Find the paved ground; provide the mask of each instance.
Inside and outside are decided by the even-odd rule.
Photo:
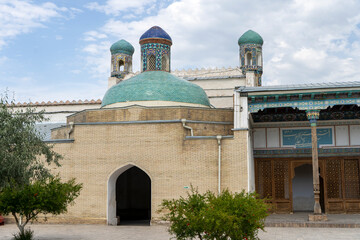
[[[309,222],[308,217],[309,213],[295,213],[293,214],[272,214],[268,216],[265,223],[267,227],[316,227],[321,228],[319,227],[334,228],[360,228],[360,214],[327,214],[328,221],[314,222]]]
[[[121,240],[166,240],[172,237],[166,232],[166,226],[154,225],[156,226],[117,226],[95,225],[54,225],[46,224],[44,225],[30,225],[35,232],[35,239],[42,240],[114,240],[112,239]],[[260,240],[336,240],[340,239],[345,240],[353,240],[360,239],[360,228],[280,228],[270,227],[265,229],[267,231],[259,234]],[[9,224],[4,226],[0,226],[0,240],[7,240],[11,239],[13,233],[17,232],[17,227],[13,224]]]

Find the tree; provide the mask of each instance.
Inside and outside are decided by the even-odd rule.
[[[52,149],[52,146],[47,144],[42,141],[40,133],[36,131],[35,126],[36,122],[42,122],[45,118],[42,112],[36,113],[34,108],[27,108],[24,110],[14,110],[14,101],[9,101],[8,95],[6,93],[0,100],[0,186],[0,190],[5,187],[20,186],[28,184],[35,180],[40,180],[51,176],[50,170],[45,166],[44,161],[48,164],[54,163],[55,165],[60,166],[59,161],[61,156]]]
[[[181,197],[179,199],[167,200],[163,200],[161,210],[166,212],[163,219],[170,222],[169,232],[175,235],[177,239],[184,240],[190,238],[226,240],[231,239],[258,239],[257,236],[259,229],[264,230],[264,221],[267,215],[268,205],[254,193],[246,193],[243,191],[240,193],[232,193],[227,190],[223,191],[221,194],[217,195],[209,191],[204,194],[200,194],[196,189],[192,188],[187,198]]]
[[[60,167],[59,160],[63,157],[54,151],[52,146],[42,141],[41,134],[36,131],[35,124],[45,120],[43,112],[38,113],[32,108],[27,108],[24,110],[15,110],[13,101],[9,101],[7,93],[0,100],[0,208],[0,213],[5,215],[9,214],[13,215],[20,231],[20,240],[24,235],[31,239],[32,231],[25,232],[25,226],[30,221],[36,220],[39,214],[52,214],[57,215],[66,212],[68,204],[72,204],[82,188],[82,184],[76,184],[74,179],[69,180],[68,182],[62,183],[59,177],[52,174],[48,165],[53,164]]]
[[[4,214],[12,214],[14,217],[21,234],[24,234],[26,224],[31,221],[36,220],[39,214],[52,214],[57,215],[66,212],[69,204],[72,204],[79,195],[82,185],[80,184],[76,184],[74,178],[64,183],[62,183],[59,177],[51,177],[47,179],[38,180],[32,183],[16,187],[4,187],[0,193],[0,211]]]

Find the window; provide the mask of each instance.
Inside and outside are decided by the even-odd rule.
[[[168,58],[165,54],[162,58],[162,70],[167,71],[169,71],[169,65]]]
[[[262,66],[262,58],[261,53],[257,53],[257,66]]]
[[[118,65],[118,71],[124,71],[124,64],[123,60],[119,60]]]
[[[152,55],[148,57],[148,61],[147,66],[148,64],[148,69],[146,70],[156,70],[156,59],[154,55]]]
[[[246,65],[252,65],[252,54],[251,53],[247,53],[246,56]]]

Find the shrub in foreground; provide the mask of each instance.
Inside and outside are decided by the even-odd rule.
[[[25,230],[24,232],[20,232],[16,234],[13,235],[13,237],[14,235],[13,240],[32,240],[33,238],[33,231],[29,229]]]
[[[77,183],[72,179],[63,183],[59,177],[56,177],[45,180],[39,181],[19,187],[5,187],[0,192],[0,212],[6,215],[11,214],[15,219],[17,225],[21,233],[16,237],[31,236],[30,231],[25,231],[25,226],[30,222],[36,220],[39,214],[47,215],[48,214],[58,215],[66,212],[69,205],[74,203],[74,200],[79,196],[82,185]],[[20,239],[32,239],[30,238],[17,238]]]
[[[258,239],[257,236],[259,229],[264,230],[264,222],[267,215],[268,205],[254,193],[246,193],[243,191],[240,193],[232,193],[227,190],[223,191],[221,194],[217,195],[209,191],[204,194],[200,194],[197,190],[192,187],[186,198],[182,197],[178,199],[168,200],[163,200],[161,207],[160,212],[166,212],[163,219],[170,222],[169,232],[177,237],[176,239],[184,240],[189,238],[210,239],[224,240],[233,239],[245,239],[249,240]]]

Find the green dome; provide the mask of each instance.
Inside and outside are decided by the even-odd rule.
[[[180,102],[204,105],[204,106],[211,107],[207,96],[204,90],[197,85],[181,79],[167,72],[161,71],[147,71],[121,82],[108,89],[102,101],[102,107],[112,104],[122,102],[152,101],[163,101]]]
[[[122,53],[130,55],[133,55],[134,51],[134,47],[128,42],[127,41],[122,39],[113,44],[110,48],[111,54]]]
[[[244,44],[258,44],[263,45],[263,40],[261,36],[257,33],[251,30],[249,30],[246,32],[239,38],[238,43],[239,45]]]

